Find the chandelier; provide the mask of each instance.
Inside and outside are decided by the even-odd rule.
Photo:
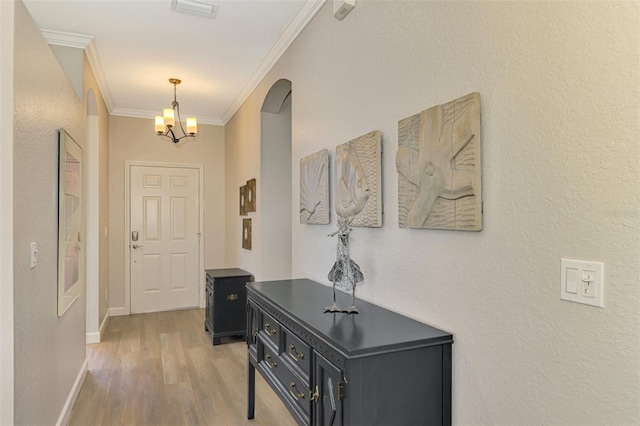
[[[155,129],[158,136],[164,136],[172,140],[172,142],[177,143],[182,139],[188,137],[195,137],[197,133],[197,122],[196,118],[187,118],[186,121],[187,131],[185,132],[181,121],[178,101],[176,99],[176,86],[181,83],[181,79],[170,78],[169,82],[174,85],[174,99],[172,103],[172,108],[167,108],[163,109],[163,116],[155,116]],[[182,133],[182,136],[177,137],[174,131],[176,116],[179,127]]]

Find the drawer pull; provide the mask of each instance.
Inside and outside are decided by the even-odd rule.
[[[294,382],[290,382],[289,385],[289,391],[290,393],[294,398],[297,402],[300,399],[304,399],[305,396],[303,392],[294,392],[294,387],[295,389],[296,385]]]
[[[310,400],[311,402],[315,400],[316,404],[318,403],[319,397],[319,392],[318,385],[316,385],[315,388],[316,389],[312,392],[310,392]]]
[[[238,295],[236,294],[230,294],[228,295],[227,296],[227,300],[232,301],[238,300]]]
[[[301,360],[304,359],[304,353],[296,353],[295,346],[292,344],[290,344],[289,347],[289,353],[293,358],[297,360]]]
[[[265,359],[269,367],[270,368],[272,369],[277,367],[277,361],[269,361],[271,357],[270,354],[266,354]]]
[[[269,331],[270,325],[270,323],[265,323],[264,325],[264,329],[266,333],[270,336],[272,336],[276,334],[278,329],[274,328],[270,330]]]

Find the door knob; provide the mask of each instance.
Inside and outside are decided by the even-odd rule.
[[[142,245],[133,244],[132,247],[134,249],[142,248],[144,246]]]

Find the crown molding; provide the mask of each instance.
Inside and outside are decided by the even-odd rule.
[[[129,117],[136,118],[155,119],[155,116],[159,113],[156,111],[141,110],[135,109],[117,108],[110,112],[111,115]],[[219,118],[214,117],[196,116],[192,116],[197,120],[198,124],[220,125],[222,126],[224,125],[223,121]]]
[[[230,106],[222,117],[222,123],[226,124],[253,91],[263,79],[310,21],[324,4],[327,0],[307,0],[280,38],[267,54],[249,80],[245,85],[239,95]]]
[[[103,99],[107,108],[110,113],[114,110],[114,105],[103,69],[102,67],[94,37],[89,35],[70,33],[41,29],[41,32],[48,44],[76,48],[83,49],[96,80]]]
[[[116,108],[110,92],[110,89],[107,82],[100,59],[95,41],[88,45],[85,51],[86,56],[95,78],[99,89],[101,93],[109,114]]]
[[[195,116],[199,123],[214,125],[225,125],[264,78],[284,53],[324,4],[327,0],[307,0],[279,39],[265,56],[252,76],[244,86],[240,93],[221,118],[215,117],[203,117]],[[49,44],[78,48],[84,50],[107,108],[111,115],[153,119],[157,113],[152,111],[119,108],[115,107],[105,75],[102,67],[94,37],[80,34],[68,33],[49,30],[41,30],[44,37]]]
[[[48,44],[84,49],[94,40],[94,36],[64,32],[42,29],[41,32]]]

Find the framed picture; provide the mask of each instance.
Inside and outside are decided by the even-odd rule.
[[[83,223],[82,172],[82,149],[78,144],[64,129],[59,129],[59,158],[58,227],[58,306],[57,310],[58,316],[62,316],[65,312],[82,293],[84,272],[83,267],[83,240],[81,233]]]
[[[239,196],[239,213],[242,217],[247,215],[246,202],[246,189],[247,189],[246,185],[240,187]]]
[[[247,181],[246,186],[245,198],[246,202],[246,212],[256,212],[256,179],[254,178]]]
[[[242,240],[242,248],[244,249],[251,250],[252,233],[251,228],[251,219],[249,218],[245,218],[247,219],[243,219]]]

